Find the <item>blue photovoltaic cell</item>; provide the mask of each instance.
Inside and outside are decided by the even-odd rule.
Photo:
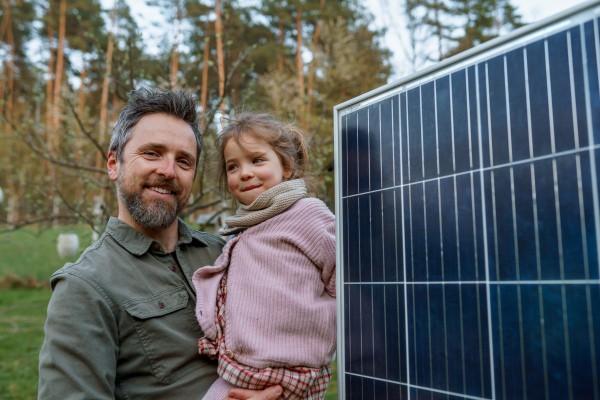
[[[581,30],[580,27],[576,27],[569,30],[570,36],[572,67],[571,73],[573,81],[573,86],[575,93],[574,103],[576,111],[576,118],[575,125],[578,132],[577,137],[578,143],[578,147],[583,147],[588,146],[588,134],[585,111],[585,90],[583,70]]]
[[[445,76],[435,81],[437,110],[436,120],[437,126],[437,138],[439,150],[439,155],[438,159],[440,175],[445,176],[453,173],[453,160],[452,131],[450,103],[450,94],[449,77]]]
[[[527,118],[527,97],[525,75],[523,49],[517,49],[507,54],[506,56],[508,87],[508,98],[510,121],[510,132],[512,156],[513,161],[527,160],[530,156],[528,127]]]
[[[588,68],[589,92],[589,100],[591,109],[598,109],[600,106],[600,90],[598,72],[599,64],[598,66],[597,55],[598,49],[600,45],[598,42],[598,37],[594,30],[597,29],[598,23],[594,24],[594,20],[584,23],[583,28],[584,32],[583,39],[585,42],[585,50],[583,54],[587,63]],[[594,141],[595,144],[600,143],[600,113],[591,113],[592,123],[592,129]]]
[[[382,184],[382,153],[381,133],[380,108],[381,104],[374,104],[368,108],[369,133],[368,131],[369,142],[370,178],[370,190],[377,190],[381,188]]]
[[[395,88],[375,100],[341,111],[338,124],[339,146],[339,249],[342,261],[341,326],[344,335],[339,351],[338,377],[346,399],[600,399],[600,261],[597,255],[600,241],[600,130],[599,19],[586,19],[584,13],[573,22],[558,24],[544,35],[525,36],[478,57]]]
[[[425,179],[430,179],[438,176],[437,155],[437,142],[436,125],[435,102],[435,89],[433,81],[421,86],[422,109],[423,121],[423,144]]]
[[[470,151],[469,122],[467,108],[467,93],[466,70],[461,70],[451,75],[452,93],[452,125],[453,149],[455,156],[455,167],[454,172],[462,172],[467,171],[471,168],[469,155]]]
[[[398,115],[398,104],[397,97],[393,97],[380,103],[379,107],[381,127],[380,126],[382,155],[381,154],[382,176],[382,187],[387,188],[394,187],[396,178],[395,171],[400,169],[395,168],[399,160],[399,152]],[[399,180],[399,174],[397,179]]]

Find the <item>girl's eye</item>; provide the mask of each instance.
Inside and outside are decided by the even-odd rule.
[[[232,171],[237,168],[237,166],[233,164],[232,164],[228,166],[227,166],[226,170],[228,171]]]
[[[258,157],[254,159],[253,162],[253,163],[257,164],[255,163],[259,163],[263,161],[264,161],[264,159],[260,157]]]

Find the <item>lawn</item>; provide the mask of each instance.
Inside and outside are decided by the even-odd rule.
[[[58,257],[56,246],[59,233],[73,232],[79,234],[79,248],[82,252],[91,242],[91,228],[83,225],[75,227],[62,227],[55,229],[46,229],[40,230],[29,228],[20,229],[13,232],[4,233],[0,234],[0,274],[0,278],[8,272],[21,277],[31,276],[39,281],[48,281],[52,273],[59,269],[68,261],[75,261],[77,257],[65,260]]]
[[[14,289],[6,291],[0,291],[0,399],[36,399],[38,383],[38,354],[43,342],[43,327],[46,315],[46,307],[52,293],[46,289],[29,290],[21,289]]]
[[[0,400],[17,399],[36,399],[38,383],[38,354],[43,342],[43,327],[46,316],[46,310],[51,294],[46,285],[52,273],[63,266],[65,262],[74,260],[60,260],[56,250],[56,240],[60,232],[75,232],[79,234],[81,252],[91,243],[91,230],[84,226],[72,228],[65,227],[39,231],[31,229],[22,229],[14,232],[0,234],[0,279],[7,280],[7,276],[11,277],[11,282],[43,283],[43,289],[30,289],[14,288],[10,290],[0,289]],[[333,364],[333,375],[325,400],[337,400],[337,367]]]

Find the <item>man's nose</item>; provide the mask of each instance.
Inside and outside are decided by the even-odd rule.
[[[175,176],[175,160],[168,157],[166,157],[166,158],[162,160],[160,165],[158,169],[156,170],[157,174],[162,175],[168,178],[174,178]]]

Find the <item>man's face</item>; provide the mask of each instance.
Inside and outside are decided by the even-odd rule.
[[[108,168],[110,178],[117,183],[117,189],[119,196],[119,218],[137,228],[153,230],[165,229],[173,224],[178,214],[186,204],[189,197],[194,178],[197,154],[195,137],[191,128],[186,122],[164,114],[152,114],[143,117],[133,129],[131,137],[123,149],[122,161],[117,160],[114,153],[109,154]]]

